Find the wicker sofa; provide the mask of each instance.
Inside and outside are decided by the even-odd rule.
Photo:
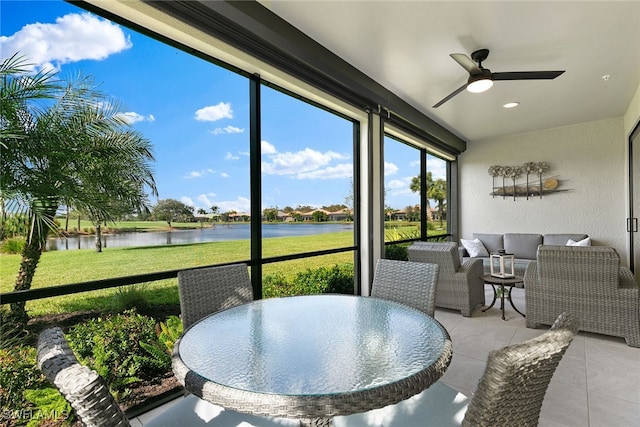
[[[536,260],[536,252],[539,245],[554,245],[565,246],[569,240],[580,241],[588,237],[586,234],[577,234],[565,233],[551,234],[517,233],[491,234],[484,233],[473,233],[473,239],[479,239],[486,249],[489,254],[496,251],[503,249],[507,252],[515,255],[514,273],[518,276],[523,277],[527,266],[530,262]],[[483,260],[484,274],[490,274],[490,259],[487,257],[478,257]],[[462,263],[469,258],[469,254],[462,245],[459,248]]]
[[[477,306],[485,304],[484,282],[479,278],[483,273],[482,261],[478,259],[469,259],[461,264],[458,254],[458,245],[454,242],[416,242],[408,248],[408,261],[432,263],[439,266],[435,303],[436,307],[460,310],[463,316],[470,317]]]
[[[620,257],[614,248],[602,246],[584,247],[541,245],[537,252],[537,261],[529,262],[524,278],[526,309],[526,327],[535,328],[541,324],[550,325],[561,312],[570,312],[576,315],[580,323],[580,330],[624,338],[629,346],[640,347],[640,311],[639,286],[628,267],[620,266]]]

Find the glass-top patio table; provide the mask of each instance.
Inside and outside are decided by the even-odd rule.
[[[259,300],[210,315],[190,327],[174,345],[173,371],[187,390],[204,399],[228,409],[259,415],[300,419],[302,426],[331,425],[333,416],[362,412],[396,403],[422,391],[438,380],[445,372],[451,360],[452,346],[449,335],[439,322],[415,309],[382,299],[344,295],[314,295]]]

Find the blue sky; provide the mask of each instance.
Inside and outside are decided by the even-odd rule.
[[[248,79],[192,56],[59,0],[39,1],[2,1],[0,5],[0,59],[5,59],[18,51],[38,68],[56,69],[62,79],[80,74],[93,76],[101,91],[119,101],[132,126],[152,142],[156,159],[154,167],[160,199],[172,198],[208,211],[214,205],[223,211],[249,212],[249,118]],[[352,125],[348,121],[263,86],[262,101],[262,120],[263,208],[308,205],[316,207],[343,203],[348,194],[353,172]],[[417,151],[390,140],[385,151],[386,205],[399,209],[419,203],[419,197],[407,189],[411,178],[419,173]],[[444,176],[444,162],[434,162],[429,166],[436,178]]]

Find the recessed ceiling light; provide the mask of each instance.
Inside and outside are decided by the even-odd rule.
[[[519,102],[511,102],[504,104],[503,107],[508,109],[517,107],[518,105],[519,107]]]

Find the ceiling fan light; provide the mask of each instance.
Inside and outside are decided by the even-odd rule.
[[[469,82],[466,88],[469,92],[476,93],[480,93],[485,91],[489,89],[493,86],[493,82],[490,78],[479,76],[481,77]]]

